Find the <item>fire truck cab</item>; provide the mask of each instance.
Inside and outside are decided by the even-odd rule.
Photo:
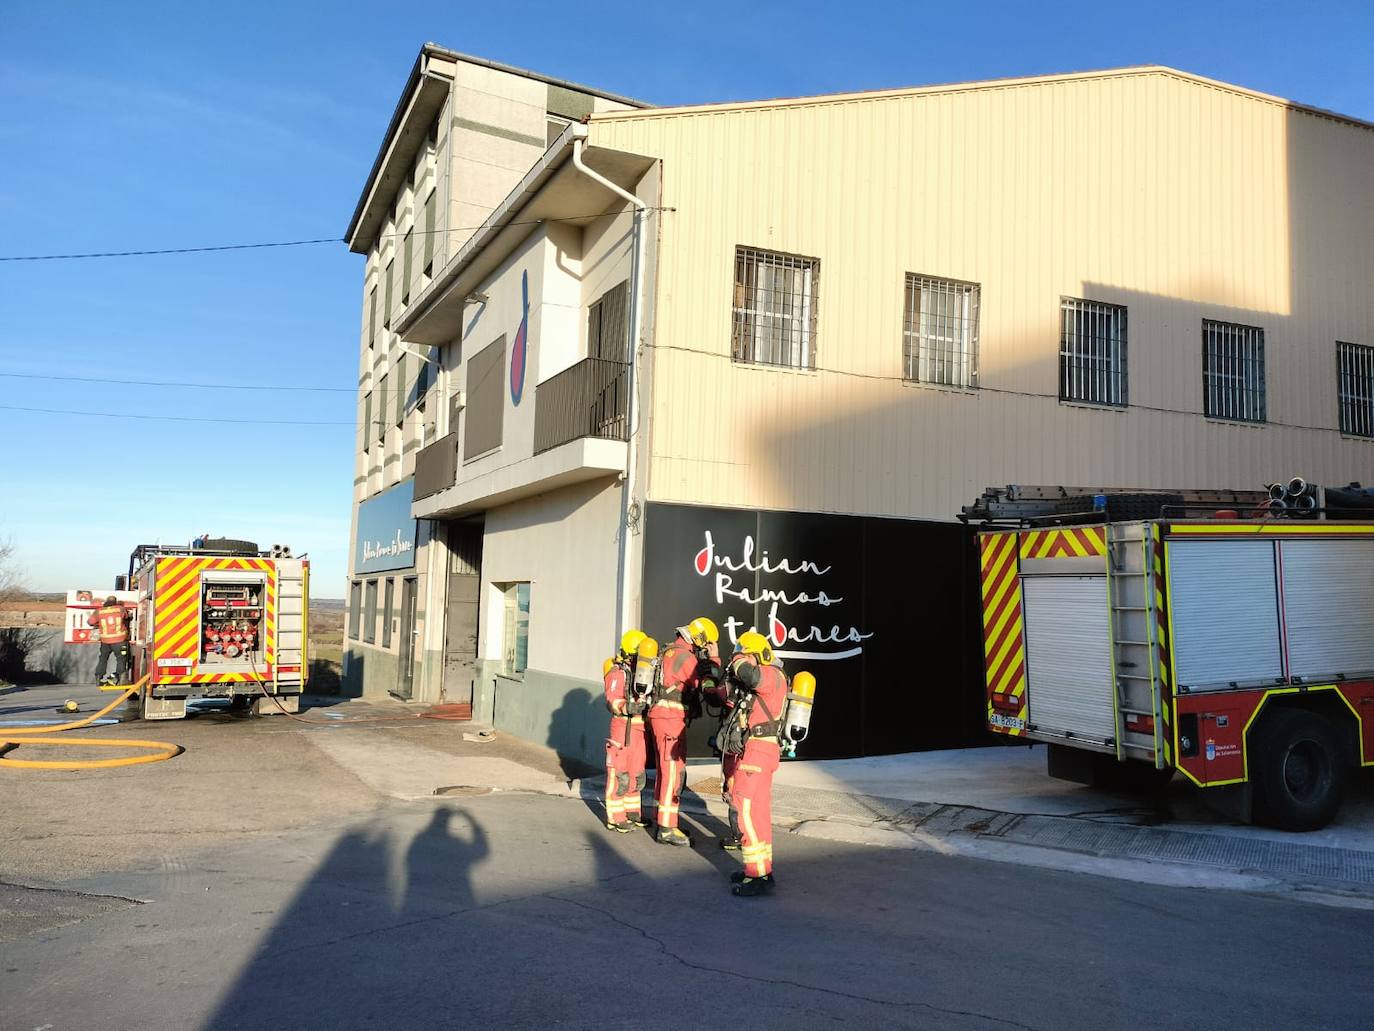
[[[1351,771],[1374,763],[1374,521],[1350,519],[1234,518],[1170,518],[989,529],[979,533],[988,726],[995,734],[1048,743],[1050,775],[1103,782],[1167,780],[1175,771],[1208,792],[1227,788],[1224,807],[1245,819],[1289,830],[1317,829],[1332,820]]]

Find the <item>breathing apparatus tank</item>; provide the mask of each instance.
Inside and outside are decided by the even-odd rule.
[[[781,721],[783,738],[789,755],[794,757],[796,746],[806,738],[812,713],[816,683],[814,676],[807,671],[800,671],[792,679]]]
[[[658,644],[655,639],[645,636],[639,643],[637,647],[632,683],[632,690],[636,702],[644,702],[648,700],[653,690],[658,654]]]

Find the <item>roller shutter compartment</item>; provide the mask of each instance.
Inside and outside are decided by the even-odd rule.
[[[1349,677],[1374,671],[1374,540],[1288,540],[1281,543],[1282,569],[1290,674],[1307,680],[1331,678],[1340,673]]]
[[[1271,541],[1225,539],[1200,541],[1171,540],[1169,546],[1169,599],[1178,685],[1193,688],[1270,684],[1282,677],[1274,545]]]
[[[1026,641],[1028,720],[1039,733],[1058,734],[1104,743],[1116,736],[1106,576],[1036,576],[1023,579],[1023,609]]]

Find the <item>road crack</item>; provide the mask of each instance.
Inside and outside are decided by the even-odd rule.
[[[674,952],[664,941],[638,926],[623,919],[607,909],[554,893],[546,893],[541,896],[599,914],[619,926],[635,933],[654,945],[665,955],[676,960],[686,967],[705,973],[722,975],[753,983],[790,987],[845,999],[896,1008],[918,1009],[949,1016],[976,1018],[1025,1031],[1040,1031],[1032,1025],[985,1013],[939,1006],[929,1002],[896,1000],[861,994],[784,978],[774,978],[743,973],[736,970],[703,964]]]

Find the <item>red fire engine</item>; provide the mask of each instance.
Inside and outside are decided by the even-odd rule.
[[[1199,787],[1222,794],[1224,807],[1249,820],[1291,830],[1315,829],[1331,821],[1352,770],[1374,764],[1374,520],[1363,512],[1371,492],[1314,488],[1296,480],[1267,492],[1112,492],[1059,488],[1010,488],[987,492],[965,517],[1015,523],[979,532],[988,728],[997,734],[1048,743],[1050,775],[1109,782],[1165,780],[1176,771]],[[1153,518],[1112,519],[1122,509],[1153,510]]]
[[[127,575],[119,578],[120,591],[113,592],[131,613],[131,683],[147,674],[148,680],[139,701],[144,719],[184,718],[189,698],[220,697],[254,704],[260,712],[297,711],[308,673],[307,638],[309,563],[280,545],[261,552],[253,542],[201,538],[188,547],[142,544],[132,554]],[[90,640],[85,619],[105,594],[98,591],[69,592],[66,641],[73,644]]]

